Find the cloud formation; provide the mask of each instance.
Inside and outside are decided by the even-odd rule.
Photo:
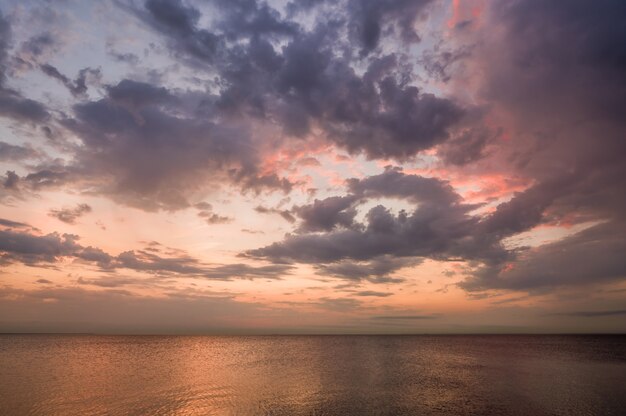
[[[165,298],[176,284],[194,291],[208,290],[207,285],[235,288],[248,299],[321,311],[328,316],[360,316],[360,320],[392,326],[447,316],[450,304],[464,297],[487,308],[533,308],[537,299],[551,297],[556,313],[622,311],[626,222],[626,120],[622,114],[626,104],[626,6],[619,0],[551,2],[536,0],[445,2],[430,0],[291,0],[287,2],[246,0],[118,0],[96,10],[94,5],[21,3],[3,2],[0,18],[0,262],[11,272],[8,294],[31,290],[34,299],[52,284],[57,289],[80,285],[67,299],[95,290],[146,291]],[[423,300],[431,310],[403,312],[393,306]],[[608,303],[604,309],[580,299],[584,291]],[[56,219],[72,226],[72,234],[53,232]],[[63,275],[65,266],[81,274]],[[116,293],[115,304],[128,294]]]
[[[76,220],[86,214],[91,212],[92,208],[88,204],[82,203],[73,208],[69,208],[53,209],[49,211],[48,215],[68,224],[75,224]]]
[[[17,91],[6,86],[6,82],[8,77],[7,73],[10,68],[9,55],[8,49],[11,47],[12,33],[10,23],[0,10],[0,116],[18,121],[31,122],[42,122],[49,118],[49,114],[44,105],[36,101],[24,97]]]
[[[45,266],[54,267],[65,258],[94,265],[103,271],[114,271],[119,268],[159,275],[172,275],[186,277],[226,280],[234,279],[279,278],[284,274],[288,274],[292,267],[285,265],[254,266],[247,264],[239,264],[209,265],[185,253],[178,251],[176,256],[161,248],[159,243],[154,243],[143,249],[126,251],[116,255],[109,254],[97,247],[84,246],[79,243],[80,237],[72,234],[50,233],[44,236],[25,231],[15,230],[11,228],[24,228],[20,226],[17,227],[9,220],[7,229],[0,230],[0,261],[5,265],[13,263],[21,263],[32,266]]]

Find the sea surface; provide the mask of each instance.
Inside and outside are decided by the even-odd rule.
[[[626,411],[626,337],[621,336],[196,336],[0,335],[0,415],[492,415],[624,415]]]

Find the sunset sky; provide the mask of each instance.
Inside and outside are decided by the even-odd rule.
[[[170,0],[48,1],[0,0],[0,245],[0,332],[205,333],[439,333],[498,332],[626,332],[626,1],[307,0]]]

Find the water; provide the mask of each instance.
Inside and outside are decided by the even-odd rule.
[[[0,415],[246,415],[253,414],[278,415],[619,415],[626,409],[626,337],[618,336],[329,336],[205,337],[49,335],[0,335]]]

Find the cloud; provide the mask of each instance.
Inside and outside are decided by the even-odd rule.
[[[497,139],[502,134],[500,129],[493,130],[487,127],[483,124],[485,120],[478,120],[472,125],[461,128],[447,141],[438,147],[438,156],[442,158],[448,164],[460,166],[464,166],[482,159],[486,156],[487,146]]]
[[[322,200],[316,199],[312,204],[304,206],[296,207],[292,210],[302,221],[298,229],[302,232],[329,231],[337,227],[350,228],[354,223],[354,219],[357,213],[353,205],[356,201],[356,197],[352,196],[347,196],[343,197],[329,197]]]
[[[292,267],[284,265],[251,266],[247,264],[240,263],[217,266],[207,271],[205,275],[210,278],[221,279],[228,279],[233,278],[248,279],[252,280],[257,278],[276,279],[290,271]]]
[[[213,117],[198,116],[195,112],[200,105],[210,106],[211,95],[198,102],[198,97],[175,97],[165,88],[123,79],[118,85],[107,87],[108,97],[98,100],[74,105],[75,118],[64,120],[64,125],[82,139],[83,145],[77,152],[75,162],[71,168],[78,173],[77,177],[88,182],[100,192],[122,203],[148,210],[166,209],[173,210],[190,207],[189,198],[198,191],[220,183],[235,184],[241,188],[254,190],[265,189],[289,190],[290,183],[274,174],[260,174],[259,169],[260,159],[256,152],[253,135],[246,123],[223,123]]]
[[[465,112],[463,118],[450,125],[450,136],[438,143],[439,154],[446,164],[464,167],[474,163],[476,172],[496,166],[525,179],[530,186],[484,214],[471,213],[481,205],[468,204],[445,180],[405,174],[399,169],[388,168],[383,174],[347,181],[348,195],[328,199],[327,204],[342,202],[341,206],[324,211],[322,201],[296,209],[312,218],[302,218],[302,229],[286,236],[283,241],[249,251],[248,255],[278,262],[299,262],[315,264],[321,273],[333,276],[366,276],[367,262],[377,259],[429,258],[436,260],[463,260],[475,266],[474,271],[460,286],[469,291],[496,289],[526,291],[549,290],[562,286],[600,284],[624,279],[626,266],[621,259],[625,205],[623,178],[625,173],[623,134],[626,124],[614,111],[625,106],[626,68],[619,40],[626,36],[619,23],[626,8],[614,8],[615,2],[600,2],[591,14],[582,2],[572,2],[562,7],[537,1],[515,1],[491,5],[485,14],[488,24],[470,29],[477,46],[462,59],[476,71],[470,81],[478,85],[477,96],[490,104],[478,112]],[[548,224],[561,223],[596,223],[591,228],[560,240],[531,249],[506,249],[503,239]],[[398,198],[416,204],[414,211],[394,213],[383,205],[371,207],[362,224],[353,224],[353,211],[364,201],[379,198]],[[393,57],[372,59],[363,79],[376,66],[397,68]],[[394,138],[386,137],[384,151],[367,153],[378,157],[393,155],[388,149]],[[326,213],[326,223],[315,224],[316,215]],[[361,146],[369,146],[368,132],[360,136]],[[335,217],[344,212],[349,213],[347,220],[338,221]],[[491,33],[495,24],[503,29],[496,34]],[[409,116],[399,126],[410,126]],[[384,91],[383,81],[377,85]],[[552,116],[557,107],[559,116]]]
[[[2,116],[19,121],[34,122],[42,122],[48,120],[49,114],[45,107],[39,102],[23,97],[16,91],[10,89],[2,88],[0,84],[0,116]]]
[[[532,290],[586,284],[597,284],[626,279],[626,260],[623,255],[626,249],[626,242],[623,237],[626,230],[626,225],[607,222],[591,227],[556,242],[542,245],[536,248],[528,249],[518,254],[515,262],[482,268],[472,277],[461,283],[461,287],[470,290],[495,289]]]
[[[626,17],[626,9],[611,1],[596,2],[591,13],[583,1],[574,1],[561,5],[529,0],[492,4],[485,15],[487,22],[474,34],[485,42],[473,50],[470,61],[481,75],[473,81],[479,83],[482,96],[494,108],[511,118],[504,126],[509,138],[487,161],[491,164],[504,163],[511,174],[528,178],[534,185],[500,206],[482,225],[482,231],[492,235],[513,235],[542,224],[565,224],[596,223],[592,227],[559,241],[517,253],[501,262],[481,268],[461,286],[469,290],[507,289],[514,290],[545,290],[572,285],[591,285],[624,279],[626,267],[617,253],[624,249],[622,238],[626,202],[623,181],[626,172],[623,160],[626,148],[622,139],[626,124],[615,112],[626,104],[626,61],[620,44],[626,40],[626,32],[620,22]],[[496,35],[488,29],[495,24],[503,29]],[[557,108],[558,117],[548,113]]]
[[[6,177],[3,182],[3,188],[9,190],[14,190],[17,188],[20,177],[13,171],[6,171],[5,177],[6,175]]]
[[[171,254],[162,255],[161,250],[152,246],[142,250],[129,250],[116,255],[111,255],[96,247],[80,245],[78,235],[53,233],[40,235],[8,229],[0,231],[0,260],[3,264],[20,263],[35,267],[55,267],[57,263],[66,258],[93,264],[104,271],[112,272],[118,269],[127,269],[154,275],[188,277],[221,280],[262,278],[267,279],[276,279],[290,272],[294,267],[287,265],[267,265],[255,266],[241,263],[229,264],[207,264],[189,255],[183,251],[177,251],[175,256]]]
[[[416,32],[415,27],[415,22],[418,16],[432,0],[427,0],[415,1],[411,0],[389,1],[365,0],[354,0],[349,2],[347,6],[351,12],[351,20],[350,25],[354,37],[360,41],[362,46],[361,55],[366,55],[378,46],[382,33],[385,29],[384,25],[386,24],[398,29],[400,33],[400,38],[406,42],[411,43],[419,41],[419,37]]]
[[[197,215],[205,220],[209,225],[216,224],[220,224],[232,222],[233,218],[228,217],[219,215],[213,212],[213,208],[211,204],[203,202],[195,204],[195,207],[199,210]]]
[[[259,205],[254,208],[255,211],[262,214],[278,214],[289,223],[293,223],[297,220],[295,218],[289,210],[283,210],[276,208],[270,208],[263,206]]]
[[[26,41],[21,44],[20,51],[20,55],[32,58],[38,58],[46,55],[47,52],[55,50],[59,43],[59,39],[52,33],[47,31],[31,37]]]
[[[438,178],[426,177],[415,175],[405,175],[400,167],[386,167],[383,173],[362,179],[351,179],[347,180],[348,189],[355,194],[367,198],[393,197],[394,198],[405,199],[412,202],[445,205],[458,203],[462,200],[447,181]]]
[[[3,226],[9,228],[31,228],[31,226],[25,223],[13,221],[6,219],[0,218],[0,226]]]
[[[0,248],[1,258],[3,263],[20,262],[29,265],[40,263],[55,263],[59,258],[67,256],[73,256],[82,248],[77,242],[79,236],[68,234],[64,234],[52,233],[40,236],[24,232],[10,230],[0,230]]]
[[[346,2],[339,2],[339,8],[347,10],[348,27],[351,40],[361,47],[360,56],[364,57],[376,49],[384,35],[389,36],[391,32],[404,42],[413,43],[420,40],[415,28],[418,17],[432,1],[428,0],[413,1],[409,0],[394,1],[366,0],[350,0]],[[328,2],[324,0],[302,0],[289,2],[288,11],[292,14],[303,12],[310,13],[312,8]],[[334,13],[341,13],[335,9]]]
[[[517,194],[509,201],[499,204],[494,211],[483,216],[469,214],[478,205],[466,204],[446,181],[407,174],[396,168],[387,168],[383,173],[361,179],[348,180],[348,189],[354,193],[342,199],[331,199],[332,202],[341,201],[340,209],[373,198],[383,197],[404,199],[417,205],[414,211],[395,214],[382,205],[372,207],[366,215],[364,224],[350,224],[350,228],[335,228],[331,220],[325,228],[307,225],[299,227],[300,233],[290,234],[282,241],[246,253],[250,256],[267,259],[279,263],[298,262],[314,264],[319,274],[353,280],[366,279],[375,282],[394,282],[402,279],[389,279],[389,275],[400,268],[417,264],[423,259],[444,260],[458,259],[476,262],[482,265],[459,286],[470,291],[495,289],[530,290],[576,284],[587,284],[624,278],[625,263],[621,260],[623,227],[615,222],[602,223],[567,239],[531,250],[506,249],[501,242],[507,237],[532,229],[546,220],[545,210],[561,195],[569,195],[570,188],[578,184],[576,176],[557,178],[553,181],[545,181]],[[313,212],[322,204],[319,200],[304,209],[299,207],[295,212]],[[581,267],[575,259],[591,255],[595,258]]]
[[[364,297],[386,297],[391,296],[394,294],[389,292],[368,291],[359,291],[354,293],[354,295]]]
[[[38,158],[39,154],[36,150],[29,146],[25,146],[15,145],[1,141],[0,142],[0,161],[17,161],[27,159],[33,159]]]
[[[59,220],[68,224],[75,224],[76,220],[86,214],[91,212],[93,210],[88,204],[82,203],[75,206],[77,207],[71,208],[53,209],[49,211],[48,215],[56,218]]]
[[[134,80],[124,79],[116,85],[106,87],[107,91],[112,101],[126,105],[132,109],[136,109],[150,105],[172,102],[177,98],[164,87],[158,87],[148,83],[135,81]]]
[[[402,268],[416,265],[420,263],[420,259],[404,258],[399,258],[391,256],[380,256],[367,261],[342,260],[326,264],[318,264],[314,267],[320,275],[327,276],[331,276],[343,279],[355,281],[367,280],[374,283],[398,283],[403,281],[404,279],[388,277],[390,274]]]
[[[247,255],[283,262],[295,261],[314,264],[323,273],[353,279],[375,276],[381,281],[385,281],[384,275],[406,265],[419,263],[418,258],[446,259],[460,256],[477,259],[486,256],[500,256],[502,253],[497,241],[487,235],[476,235],[481,219],[468,215],[476,206],[463,203],[447,182],[438,179],[404,174],[401,170],[389,168],[384,173],[359,180],[348,180],[349,188],[355,193],[344,198],[330,199],[331,204],[318,201],[307,207],[299,207],[296,212],[306,213],[303,230],[326,231],[290,234],[284,240],[265,247],[249,251]],[[411,201],[417,205],[412,214],[404,211],[395,214],[380,204],[367,211],[364,224],[357,224],[347,228],[334,229],[333,221],[326,221],[326,227],[311,227],[311,220],[321,207],[332,213],[328,218],[336,218],[338,210],[355,202],[378,197],[394,197]]]
[[[48,119],[49,114],[45,106],[38,102],[24,97],[18,92],[5,86],[9,67],[9,58],[8,51],[12,38],[10,22],[4,17],[0,10],[0,116],[7,117],[18,121],[33,122],[42,122]]]
[[[255,230],[249,229],[243,228],[245,229],[241,229],[242,232],[250,234],[264,234],[264,232],[260,230]]]
[[[66,145],[67,158],[31,168],[21,185],[32,189],[69,187],[107,196],[116,202],[150,211],[187,209],[196,196],[209,190],[229,186],[256,193],[275,190],[290,192],[295,184],[274,168],[265,167],[265,157],[281,147],[297,146],[297,140],[326,140],[353,153],[363,153],[369,158],[409,158],[450,138],[449,130],[464,117],[466,110],[458,102],[420,90],[415,84],[412,65],[401,52],[404,48],[383,55],[376,47],[381,37],[372,42],[364,33],[376,26],[393,28],[403,40],[417,39],[412,25],[429,2],[343,2],[336,10],[347,19],[317,19],[312,27],[306,27],[266,3],[217,1],[212,9],[200,9],[188,2],[151,0],[141,4],[115,3],[166,41],[172,60],[214,78],[209,88],[192,90],[159,85],[164,76],[140,79],[126,78],[104,86],[94,100],[85,96],[89,79],[99,79],[101,72],[84,67],[73,81],[50,63],[37,64],[44,73],[60,81],[77,97],[70,111],[55,112],[52,120],[69,136],[79,138],[80,144]],[[8,92],[4,95],[6,111],[23,120],[42,121],[50,119],[48,111],[37,103]],[[369,57],[338,53],[351,45],[341,33],[352,36],[358,32]],[[306,138],[314,126],[323,132],[318,138]],[[214,18],[210,29],[202,27],[209,13]],[[289,222],[294,213],[281,213]],[[2,50],[6,60],[7,43]]]
[[[55,150],[46,158],[43,148],[0,142],[0,160],[20,160],[20,167],[3,178],[3,194],[16,198],[47,190],[86,192],[148,211],[192,209],[211,225],[231,220],[209,206],[193,206],[198,199],[227,188],[259,197],[256,213],[280,215],[294,227],[284,239],[242,254],[246,257],[268,260],[279,274],[295,263],[311,264],[318,274],[355,281],[397,283],[394,272],[426,260],[467,262],[469,276],[459,286],[468,291],[542,291],[564,286],[603,284],[623,279],[622,245],[626,207],[625,122],[621,109],[626,107],[626,63],[623,50],[625,9],[615,1],[601,0],[591,8],[582,0],[564,4],[527,0],[488,3],[470,19],[440,31],[436,26],[443,11],[437,2],[348,0],[337,2],[307,0],[290,2],[284,9],[267,2],[218,0],[209,4],[181,1],[150,0],[143,2],[118,2],[122,24],[140,21],[151,44],[141,59],[167,64],[150,71],[107,72],[106,82],[86,95],[87,85],[99,74],[81,65],[74,79],[43,58],[57,41],[53,32],[27,37],[18,49],[43,71],[66,86],[73,95],[63,106],[52,96],[45,106],[9,86],[16,61],[9,18],[0,17],[0,114],[30,135],[32,124],[47,122],[46,131],[58,133]],[[16,241],[50,248],[27,252],[5,250],[5,261],[22,258],[31,264],[65,256],[112,269],[125,268],[147,272],[217,276],[269,276],[262,270],[224,269],[192,259],[133,249],[117,256],[79,245],[74,236],[15,236]],[[303,152],[281,164],[274,162],[291,150],[312,148],[346,152],[377,162],[357,167],[354,178],[309,203],[298,200],[290,209],[263,200],[262,192],[299,190],[298,163],[322,163],[314,170],[322,172],[327,159],[312,159]],[[580,226],[585,222],[592,227],[561,240],[532,248],[506,248],[505,239],[548,225]],[[516,193],[504,189],[505,199],[474,204],[462,198],[490,174],[513,178],[526,188]],[[392,167],[373,175],[370,166],[388,164],[390,159],[427,173],[417,175]],[[72,223],[79,215],[57,209],[53,214]],[[430,39],[419,47],[420,32]],[[428,51],[415,60],[416,49]]]
[[[19,181],[22,182],[34,190],[45,188],[52,188],[59,187],[71,181],[74,174],[72,171],[64,166],[51,166],[49,167],[45,167],[32,173],[28,173],[25,177],[19,178],[16,174],[15,178],[15,182]]]
[[[347,19],[319,19],[309,31],[265,3],[249,2],[217,2],[216,22],[211,31],[200,27],[202,12],[193,6],[179,2],[154,1],[146,1],[145,8],[125,7],[132,13],[167,40],[172,54],[179,58],[190,58],[194,65],[215,70],[223,87],[216,100],[217,108],[223,111],[250,116],[254,119],[277,119],[287,135],[303,137],[308,134],[313,124],[320,126],[328,139],[354,153],[365,153],[369,158],[384,157],[406,158],[448,139],[448,129],[462,118],[464,111],[458,104],[430,93],[423,93],[415,86],[409,84],[411,73],[402,69],[411,65],[393,53],[372,59],[364,74],[360,76],[355,69],[362,57],[335,53],[351,45],[342,41],[341,32],[353,34],[364,45],[363,53],[369,53],[378,45],[382,24],[397,27],[403,40],[417,41],[413,23],[429,1],[374,2],[370,1],[350,1],[341,3],[334,11]],[[286,43],[282,50],[274,46],[276,40]],[[238,42],[234,47],[228,41],[246,39],[247,43]],[[292,4],[291,10],[298,9],[298,4]]]
[[[100,78],[101,76],[100,70],[88,68],[85,68],[79,71],[78,75],[75,80],[71,80],[60,72],[57,68],[49,64],[41,64],[39,67],[43,73],[61,82],[70,92],[73,96],[80,96],[85,94],[87,90],[87,82],[88,78]]]

